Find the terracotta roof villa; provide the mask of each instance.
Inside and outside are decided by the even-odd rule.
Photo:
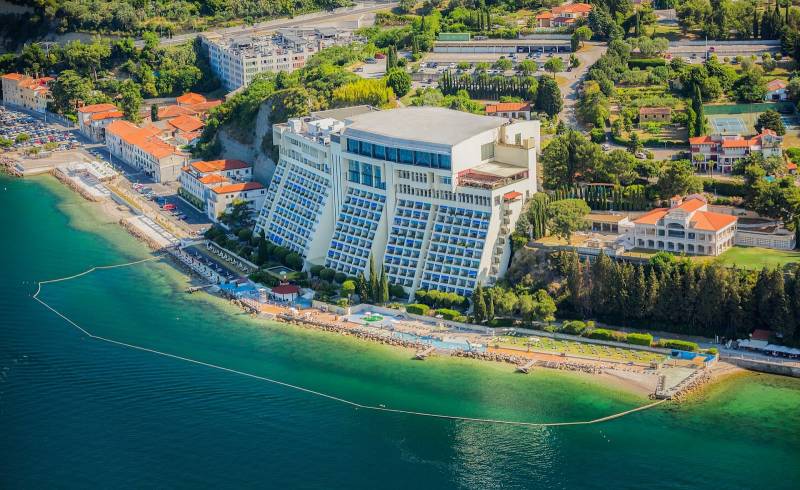
[[[634,220],[633,225],[626,233],[626,247],[657,250],[703,255],[719,255],[733,245],[736,230],[737,216],[708,211],[707,203],[703,197],[694,195],[684,200],[679,196],[672,197],[670,208],[656,208]]]
[[[174,146],[161,139],[162,130],[154,126],[139,127],[129,122],[121,120],[115,120],[106,127],[106,144],[112,154],[129,164],[145,172],[152,178],[158,182],[177,180],[180,170],[188,160],[188,156],[180,151]]]

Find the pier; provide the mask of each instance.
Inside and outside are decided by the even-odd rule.
[[[528,374],[529,373],[531,368],[537,363],[533,359],[529,361],[522,365],[518,365],[516,371],[524,374]]]
[[[419,351],[415,354],[415,359],[418,360],[423,360],[425,359],[435,351],[435,347],[431,346],[423,350]]]

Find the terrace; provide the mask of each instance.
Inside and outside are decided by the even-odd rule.
[[[520,180],[528,179],[528,170],[520,167],[496,161],[492,161],[458,173],[457,182],[458,186],[479,188],[492,190],[504,187]]]

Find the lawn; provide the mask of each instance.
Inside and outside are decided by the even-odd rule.
[[[664,359],[664,355],[658,353],[593,344],[574,341],[551,339],[553,338],[534,336],[530,337],[510,336],[500,336],[498,342],[492,346],[521,349],[527,349],[529,345],[531,349],[539,351],[552,351],[556,353],[565,353],[569,355],[573,355],[606,359],[622,362],[632,362],[648,364],[652,361],[659,361]],[[531,338],[536,339],[535,341],[528,340]]]
[[[757,247],[750,247],[734,246],[715,259],[718,262],[725,265],[734,265],[741,268],[754,269],[759,269],[765,266],[770,267],[781,266],[795,262],[800,262],[800,251],[785,251],[769,249]]]

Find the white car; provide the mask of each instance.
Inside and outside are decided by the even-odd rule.
[[[643,152],[637,152],[636,151],[635,156],[637,159],[646,159],[647,157],[647,155]]]
[[[611,147],[610,146],[608,143],[603,143],[601,147],[603,151],[609,151]]]

